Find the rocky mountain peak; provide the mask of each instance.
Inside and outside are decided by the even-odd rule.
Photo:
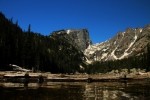
[[[69,43],[75,46],[78,50],[83,51],[91,44],[91,39],[90,41],[89,33],[87,29],[68,29],[64,30],[55,31],[51,34],[54,36],[58,36],[62,38],[66,38],[64,39],[68,40]]]
[[[85,51],[84,53],[87,57],[87,60],[91,62],[96,61],[103,61],[114,60],[118,60],[130,57],[131,56],[135,56],[139,55],[143,52],[144,52],[148,43],[150,43],[150,25],[149,25],[144,28],[134,28],[136,29],[130,28],[128,28],[124,31],[126,32],[118,32],[117,35],[112,38],[111,39],[101,43],[97,44],[90,45]]]

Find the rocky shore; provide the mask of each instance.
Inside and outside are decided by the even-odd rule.
[[[87,73],[82,74],[76,73],[78,74],[70,74],[72,75],[66,74],[52,74],[47,72],[43,73],[42,72],[38,73],[26,72],[7,71],[1,71],[0,74],[0,81],[3,82],[19,79],[17,80],[20,81],[20,79],[26,79],[26,75],[28,75],[29,80],[30,78],[29,82],[39,82],[40,77],[42,77],[43,81],[50,82],[108,82],[115,81],[119,82],[117,81],[121,82],[120,81],[122,82],[127,81],[144,80],[150,80],[150,72],[145,72],[129,73],[117,73],[111,72],[103,74],[102,73],[96,74],[85,74]]]

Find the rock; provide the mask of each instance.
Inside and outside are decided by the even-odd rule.
[[[78,49],[78,50],[83,51],[91,44],[91,39],[90,41],[89,33],[87,29],[67,29],[69,30],[64,30],[54,31],[52,34],[52,36],[59,36],[61,38],[66,38],[64,39],[68,40],[68,42]]]
[[[141,54],[147,50],[146,48],[148,44],[149,42],[150,44],[150,25],[145,26],[147,27],[141,28],[134,28],[136,29],[130,28],[126,29],[126,31],[124,32],[119,32],[112,38],[104,42],[96,44],[91,45],[86,49],[85,49],[84,53],[87,57],[88,61],[102,61],[115,60],[119,60],[133,56],[137,56]]]

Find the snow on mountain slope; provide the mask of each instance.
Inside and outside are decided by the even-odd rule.
[[[89,46],[87,49],[85,49],[84,53],[87,58],[88,62],[99,61],[117,60],[123,59],[132,56],[137,55],[145,51],[145,49],[148,43],[150,43],[150,25],[145,26],[147,27],[142,28],[138,28],[134,29],[130,28],[126,29],[126,31],[125,32],[121,32],[117,33],[117,35],[112,38],[111,39],[101,43],[90,45]]]
[[[131,41],[130,45],[128,47],[124,52],[122,56],[118,58],[117,56],[116,58],[116,55],[114,53],[117,48],[115,48],[115,50],[110,54],[115,58],[113,59],[117,59],[116,60],[125,58],[127,56],[132,53],[132,51],[128,53],[128,51],[133,45],[137,39],[137,36],[135,32],[134,41]]]

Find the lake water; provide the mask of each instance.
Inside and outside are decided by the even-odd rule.
[[[108,82],[88,83],[81,82],[79,83],[75,83],[71,82],[69,83],[61,82],[63,83],[55,82],[47,82],[42,84],[34,83],[25,84],[15,83],[0,83],[0,100],[150,100],[150,82],[145,81],[147,82],[136,82],[126,83]]]

